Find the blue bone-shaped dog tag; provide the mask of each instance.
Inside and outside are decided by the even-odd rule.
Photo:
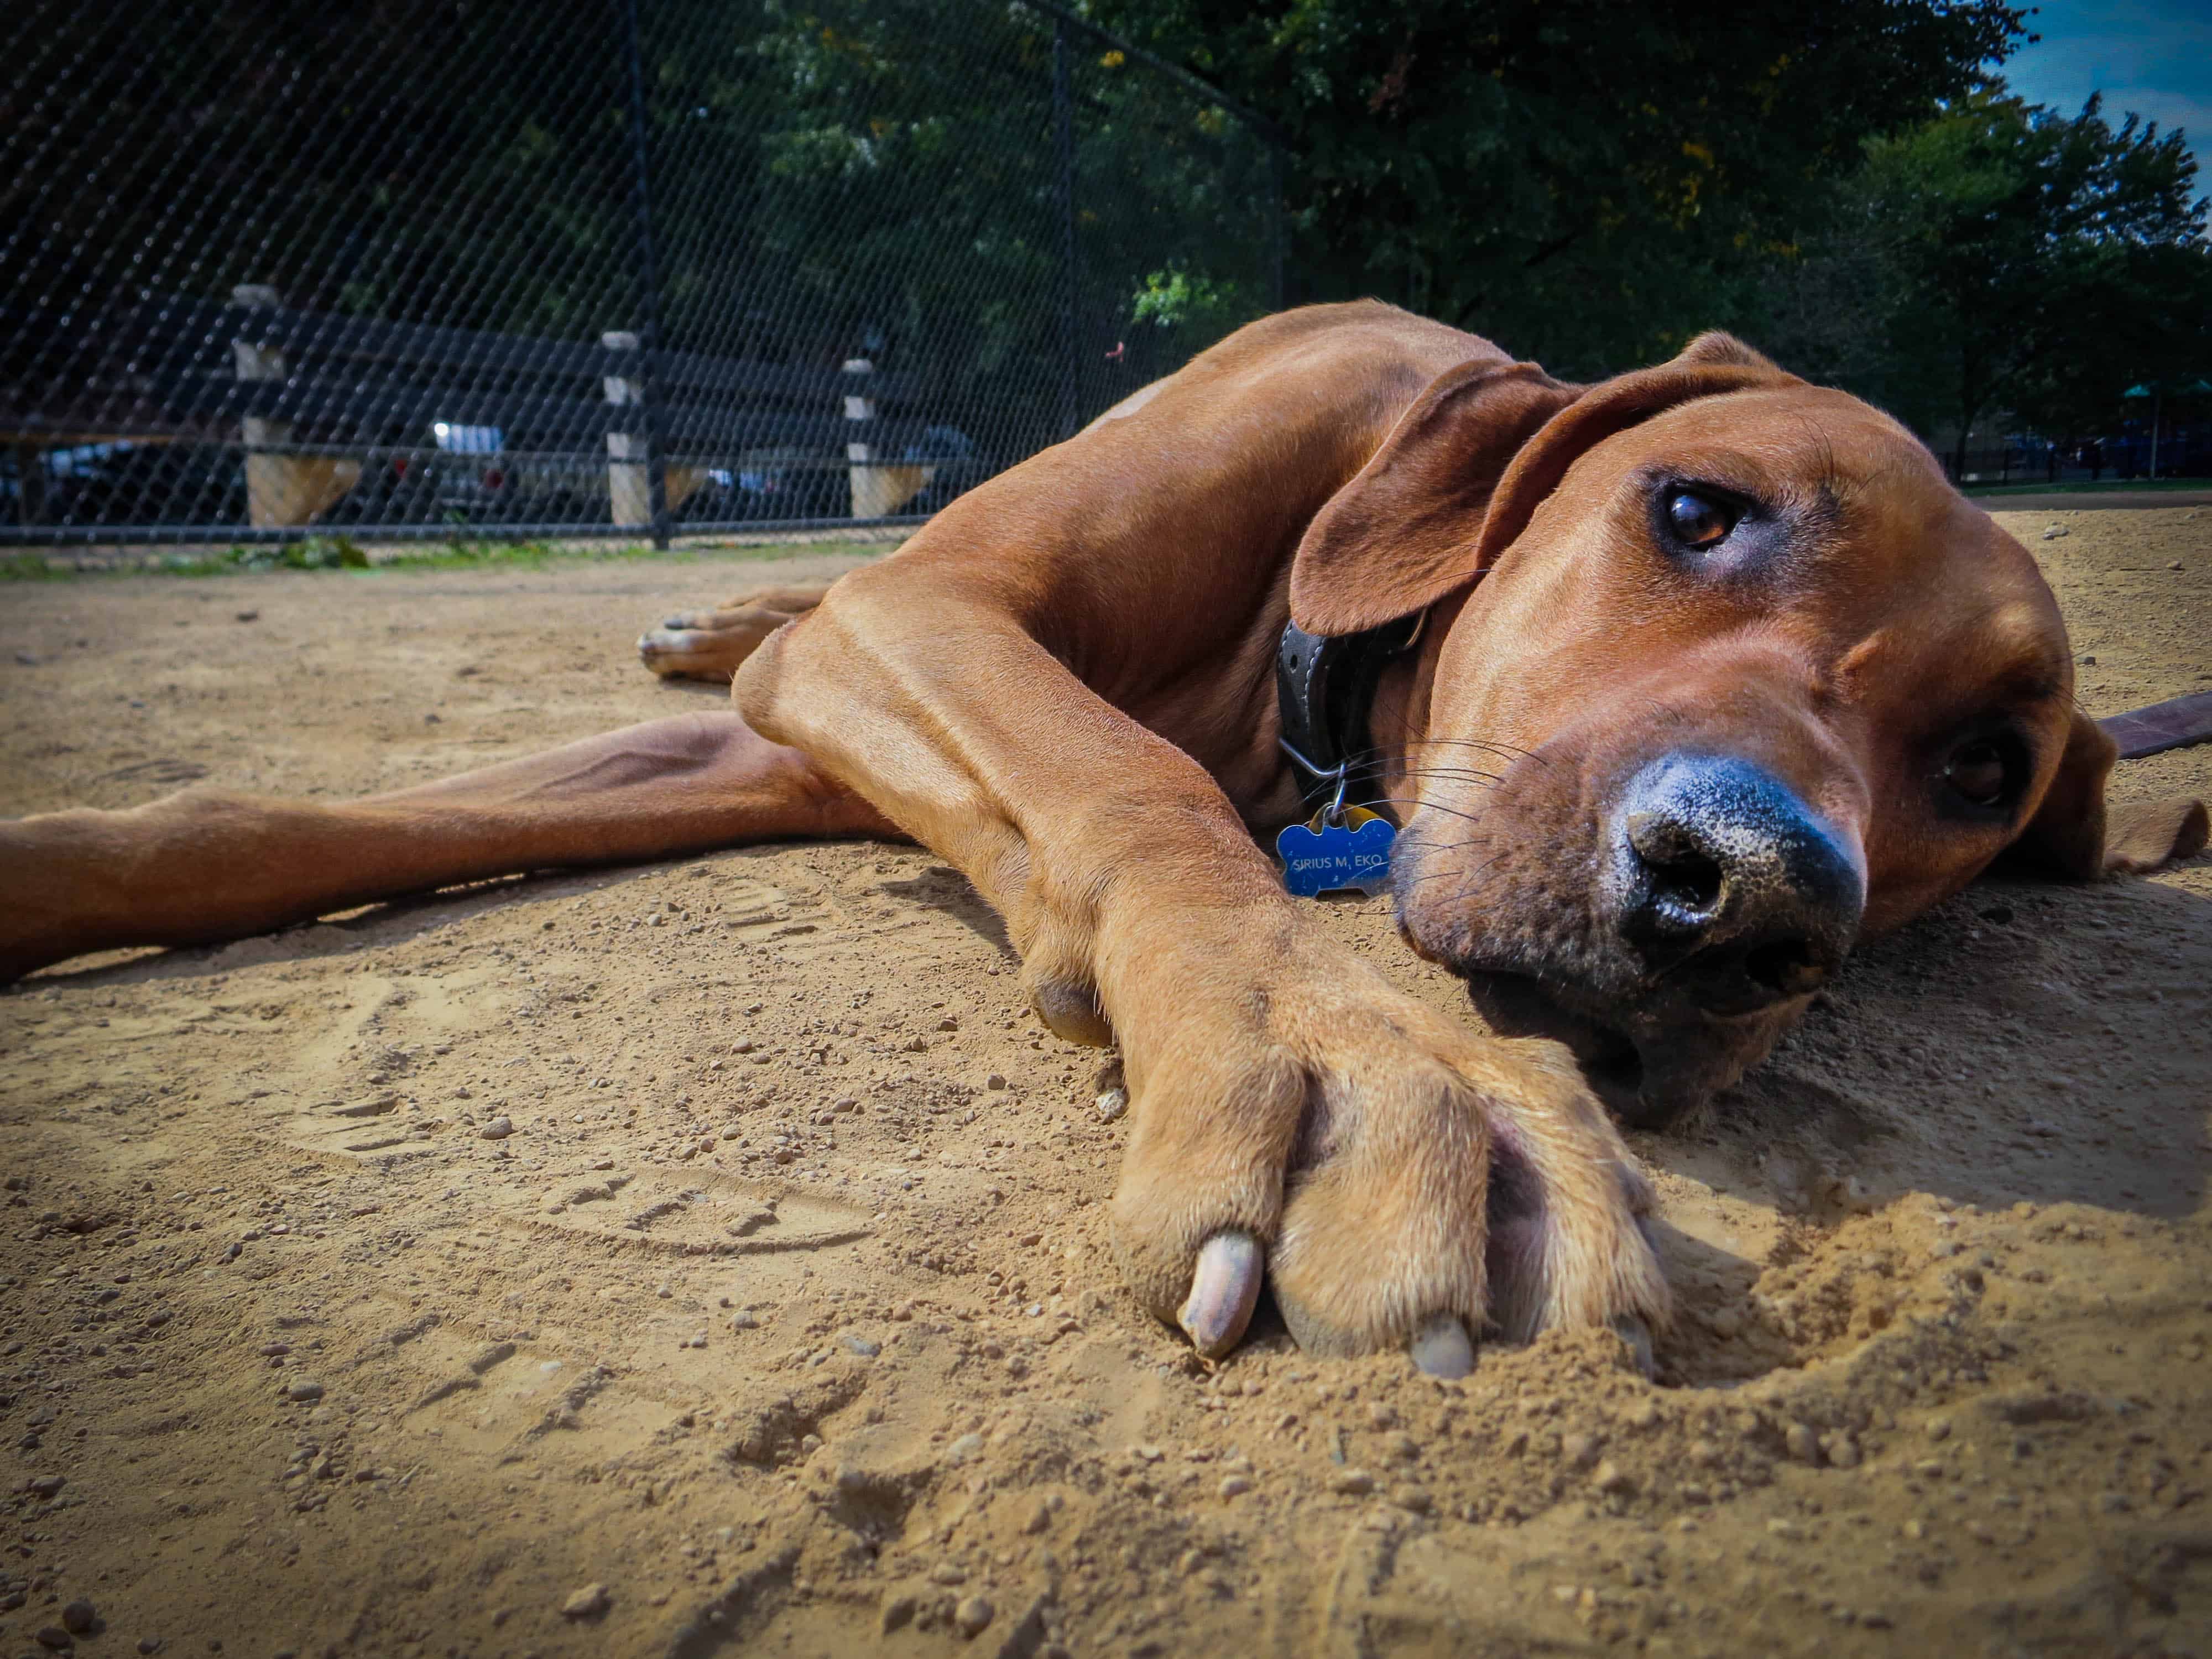
[[[1356,889],[1371,896],[1389,882],[1389,860],[1396,830],[1386,818],[1358,808],[1350,808],[1342,824],[1325,825],[1321,814],[1307,823],[1286,826],[1279,835],[1275,848],[1284,864],[1283,879],[1287,890],[1297,896],[1314,896],[1325,891]]]

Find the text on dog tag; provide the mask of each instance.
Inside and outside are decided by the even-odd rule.
[[[1396,830],[1388,820],[1364,808],[1348,807],[1340,823],[1330,825],[1319,812],[1306,823],[1286,826],[1279,835],[1275,848],[1283,863],[1283,878],[1286,890],[1297,896],[1314,896],[1327,891],[1355,889],[1371,896],[1389,884],[1389,855]]]

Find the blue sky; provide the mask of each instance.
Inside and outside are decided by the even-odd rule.
[[[2183,126],[2199,163],[2197,194],[2212,196],[2212,3],[2201,0],[2041,0],[2027,27],[2043,39],[2009,59],[2002,71],[2014,92],[2072,115],[2093,90],[2105,92],[2105,113],[2115,122],[2128,110],[2158,122],[2162,132]]]

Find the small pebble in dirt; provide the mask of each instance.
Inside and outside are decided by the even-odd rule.
[[[1127,1110],[1128,1098],[1126,1088],[1117,1086],[1103,1091],[1095,1099],[1095,1108],[1102,1121],[1110,1123],[1119,1119]]]
[[[2047,541],[2066,537],[2070,533],[2066,526],[2055,523],[2046,526],[2042,534],[2042,538]]]
[[[1243,1475],[1230,1475],[1222,1480],[1218,1488],[1219,1496],[1224,1499],[1232,1499],[1249,1492],[1252,1488],[1252,1481]]]
[[[1787,1427],[1784,1436],[1785,1447],[1790,1458],[1800,1462],[1818,1466],[1823,1460],[1818,1439],[1809,1425],[1793,1421]]]
[[[1638,1486],[1635,1478],[1610,1459],[1599,1462],[1593,1473],[1593,1483],[1598,1491],[1607,1495],[1632,1495]]]
[[[917,1609],[917,1598],[910,1594],[892,1595],[884,1604],[881,1615],[881,1630],[885,1634],[892,1633],[911,1622]]]
[[[75,1645],[74,1638],[68,1631],[58,1626],[47,1626],[36,1630],[34,1639],[42,1646],[51,1650],[62,1651],[72,1650]]]
[[[963,1636],[971,1638],[977,1635],[992,1622],[995,1611],[993,1604],[983,1597],[972,1595],[961,1600],[955,1611],[954,1622]]]
[[[72,1634],[81,1635],[91,1632],[98,1620],[94,1604],[80,1598],[69,1603],[62,1610],[61,1620],[64,1626]]]
[[[504,1115],[493,1119],[479,1130],[479,1137],[489,1140],[504,1139],[514,1133],[514,1126],[510,1118]]]
[[[295,1403],[310,1403],[322,1400],[325,1391],[324,1385],[319,1381],[310,1377],[301,1377],[294,1380],[285,1387],[285,1397]]]
[[[953,1563],[939,1563],[929,1574],[932,1582],[949,1587],[964,1584],[967,1579],[966,1571]]]
[[[750,1310],[743,1310],[735,1314],[728,1322],[731,1329],[737,1331],[753,1329],[758,1327],[759,1322]]]
[[[604,1583],[593,1583],[574,1592],[564,1601],[561,1610],[563,1616],[573,1620],[594,1618],[605,1613],[611,1605],[611,1596]]]
[[[1597,1440],[1589,1434],[1577,1432],[1564,1436],[1561,1443],[1561,1455],[1570,1467],[1577,1471],[1588,1469],[1596,1462],[1599,1448]]]
[[[1332,1490],[1341,1495],[1363,1496],[1374,1491],[1373,1477],[1364,1469],[1346,1468],[1336,1474],[1331,1481]]]
[[[161,1638],[155,1637],[141,1638],[137,1645],[137,1651],[143,1656],[150,1656],[160,1651],[163,1644]]]

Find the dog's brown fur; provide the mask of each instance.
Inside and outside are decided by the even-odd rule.
[[[0,827],[0,974],[106,946],[234,938],[374,897],[544,865],[638,859],[783,836],[910,834],[960,866],[1006,920],[1040,1014],[1061,1035],[1121,1046],[1134,1116],[1114,1217],[1125,1272],[1139,1297],[1217,1351],[1241,1330],[1260,1259],[1218,1242],[1260,1241],[1276,1295],[1303,1342],[1340,1352],[1406,1341],[1443,1314],[1518,1336],[1550,1324],[1664,1320],[1668,1291],[1638,1221],[1648,1203],[1633,1158],[1565,1049],[1446,1021],[1323,938],[1252,837],[1300,814],[1277,744],[1272,655],[1286,619],[1316,632],[1350,632],[1427,610],[1419,648],[1391,668],[1374,713],[1390,808],[1401,821],[1400,919],[1413,948],[1461,969],[1513,1018],[1542,981],[1553,1029],[1583,1042],[1601,1027],[1643,1056],[1648,1099],[1693,1105],[1760,1055],[1804,999],[1723,1021],[1679,1006],[1607,947],[1595,921],[1597,838],[1619,781],[1665,744],[1741,755],[1778,777],[1836,828],[1865,875],[1865,928],[1893,927],[1959,888],[2009,847],[2080,877],[2201,847],[2203,810],[2191,802],[2132,817],[2116,856],[2102,801],[2113,747],[2073,708],[2071,659],[2056,606],[2025,551],[1954,491],[1911,434],[1859,402],[1803,383],[1724,337],[1705,337],[1671,363],[1589,388],[1559,383],[1477,338],[1374,303],[1296,311],[1250,326],[1060,446],[965,495],[896,553],[820,592],[785,589],[648,635],[647,661],[662,672],[734,676],[735,714],[666,720],[441,783],[334,807],[192,791],[129,812],[59,812]],[[1771,506],[1780,541],[1759,567],[1687,574],[1656,547],[1645,502],[1663,477],[1704,479]],[[2033,766],[2003,815],[1947,817],[1932,791],[1960,721],[2002,719]]]

